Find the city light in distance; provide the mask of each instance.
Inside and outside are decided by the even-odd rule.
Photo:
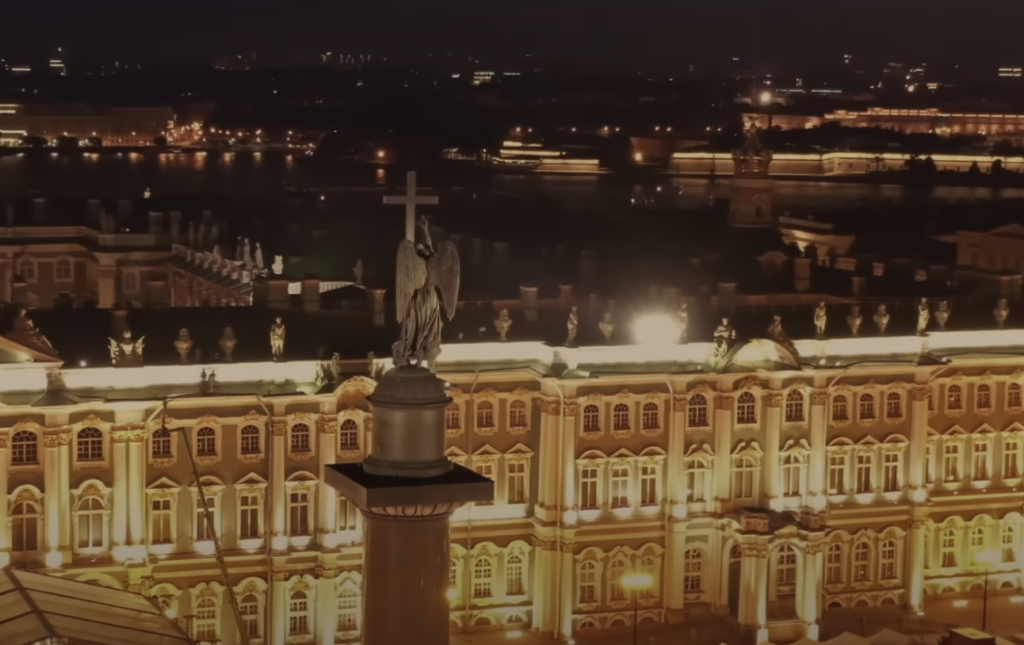
[[[670,345],[675,343],[678,338],[679,330],[677,323],[672,317],[666,314],[648,314],[637,319],[634,324],[634,333],[636,342],[641,345]]]

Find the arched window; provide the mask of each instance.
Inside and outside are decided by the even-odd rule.
[[[92,427],[87,427],[78,431],[77,436],[77,459],[80,461],[102,461],[104,453],[103,448],[103,434],[98,428]]]
[[[36,271],[35,262],[29,258],[24,258],[18,261],[17,267],[18,275],[26,281],[28,282],[32,282],[36,280]]]
[[[29,430],[19,430],[12,435],[11,440],[11,461],[12,465],[33,465],[38,464],[38,439],[35,433]]]
[[[832,417],[833,421],[849,421],[848,401],[846,395],[835,395],[832,400]]]
[[[446,429],[451,430],[457,430],[461,429],[461,411],[459,403],[451,402],[446,408]]]
[[[1014,526],[1004,519],[1000,537],[1002,556],[1002,561],[1006,563],[1016,562],[1016,532]]]
[[[494,420],[494,411],[493,404],[489,401],[481,401],[476,405],[477,428],[491,428],[495,427]]]
[[[72,280],[72,265],[70,261],[66,259],[60,259],[55,264],[55,279],[59,281],[68,281]]]
[[[450,561],[448,585],[453,594],[458,595],[461,587],[459,579],[459,561],[455,558],[451,558]]]
[[[260,633],[259,606],[259,601],[256,595],[252,594],[247,594],[240,599],[239,607],[245,627],[247,637],[254,638],[259,637]]]
[[[986,532],[984,528],[979,526],[972,527],[969,533],[969,546],[972,562],[977,554],[985,550],[986,538]]]
[[[626,600],[626,591],[623,584],[623,578],[625,574],[626,564],[623,560],[615,560],[610,565],[608,569],[609,595],[609,600],[612,602]]]
[[[492,597],[493,567],[491,561],[488,557],[478,557],[474,563],[473,570],[473,599],[484,599]]]
[[[512,555],[506,559],[505,570],[506,596],[518,596],[525,594],[523,575],[523,563],[522,558],[518,555]]]
[[[339,451],[354,451],[359,450],[359,430],[358,425],[355,420],[350,418],[343,420],[339,427]]]
[[[630,429],[630,409],[628,405],[624,403],[619,403],[614,406],[613,411],[613,430],[620,431],[625,431]]]
[[[782,459],[781,470],[784,496],[798,496],[802,494],[802,460],[797,454],[786,454]]]
[[[788,544],[783,544],[778,550],[776,558],[776,582],[779,587],[786,587],[795,585],[796,581],[796,568],[797,566],[796,553],[793,547]]]
[[[826,562],[826,584],[841,584],[843,581],[843,546],[837,542],[828,547]]]
[[[22,501],[13,506],[11,517],[12,533],[12,551],[16,553],[29,553],[39,551],[39,532],[41,516],[41,510],[37,504],[27,501]]]
[[[687,407],[689,427],[706,427],[709,425],[708,420],[708,405],[707,398],[702,394],[698,393],[690,396]]]
[[[698,592],[703,591],[704,583],[704,574],[706,567],[706,557],[703,551],[696,549],[689,549],[684,552],[684,591],[689,592]]]
[[[741,393],[737,400],[736,415],[737,423],[742,424],[754,424],[757,422],[756,415],[756,398],[750,391]]]
[[[963,410],[962,388],[958,385],[950,385],[947,389],[947,410]]]
[[[337,599],[337,631],[341,633],[358,631],[359,627],[360,607],[360,600],[358,591],[350,587],[345,586],[339,593]]]
[[[170,431],[165,428],[161,428],[154,431],[151,437],[151,457],[154,459],[164,459],[172,457],[172,439]]]
[[[990,385],[986,384],[979,384],[976,389],[976,408],[980,410],[989,410],[992,408],[991,389]]]
[[[1009,383],[1007,390],[1007,406],[1013,408],[1018,408],[1022,407],[1022,386],[1018,383]]]
[[[241,453],[246,455],[261,454],[261,433],[259,428],[253,425],[248,425],[243,427],[240,431]]]
[[[853,578],[854,582],[862,582],[870,579],[870,546],[865,542],[860,542],[854,547],[853,554]]]
[[[875,411],[875,403],[874,398],[871,394],[865,393],[860,395],[859,400],[859,417],[863,420],[872,420],[876,418]]]
[[[205,597],[200,599],[196,606],[193,629],[194,631],[194,637],[196,641],[218,641],[219,609],[215,600],[209,597]]]
[[[710,481],[710,475],[711,471],[708,460],[694,457],[684,460],[684,472],[686,473],[687,491],[687,501],[694,502],[701,502],[705,500],[707,486]]]
[[[1003,475],[1003,479],[1015,479],[1020,477],[1021,440],[1015,436],[1004,436],[1003,447],[1003,460],[1004,458]]]
[[[75,509],[76,520],[75,525],[77,550],[97,549],[104,549],[106,544],[105,535],[105,509],[101,500],[93,496],[82,498],[77,505]]]
[[[643,405],[642,412],[642,428],[646,430],[658,429],[660,427],[659,420],[659,405],[654,402],[648,402]]]
[[[310,612],[309,605],[309,600],[304,591],[298,591],[291,595],[289,606],[289,636],[309,634],[309,616]]]
[[[290,440],[291,452],[308,452],[311,450],[310,437],[310,430],[309,426],[303,423],[296,423],[291,427]]]
[[[518,428],[527,427],[527,405],[525,401],[521,400],[514,400],[509,405],[509,426]]]
[[[754,478],[756,465],[753,459],[749,457],[740,457],[734,460],[733,495],[733,499],[749,499],[754,497]]]
[[[798,423],[805,421],[804,410],[804,397],[801,391],[793,389],[787,394],[785,404],[785,421],[788,423]]]
[[[957,567],[956,547],[957,545],[956,530],[952,528],[948,528],[942,531],[940,539],[940,553],[941,567],[946,568]]]
[[[599,417],[599,409],[597,405],[589,404],[584,407],[583,414],[583,432],[600,432]]]
[[[641,597],[652,598],[657,596],[657,570],[654,557],[646,556],[640,559],[637,569],[638,572],[650,577],[652,584],[640,590]]]
[[[900,394],[897,392],[889,392],[886,397],[886,419],[898,419],[902,418],[902,400]]]
[[[581,564],[579,571],[579,587],[578,602],[581,604],[593,603],[597,602],[597,565],[592,561],[586,561]]]
[[[202,427],[196,433],[196,455],[201,457],[208,456],[217,456],[217,440],[216,429],[209,427]]]

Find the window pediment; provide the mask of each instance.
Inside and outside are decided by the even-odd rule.
[[[742,457],[746,456],[760,458],[763,454],[763,453],[756,441],[741,441],[731,455],[737,457]]]

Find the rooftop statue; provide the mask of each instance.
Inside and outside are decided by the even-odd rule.
[[[456,246],[450,242],[443,242],[435,252],[430,236],[426,219],[420,216],[415,229],[415,240],[403,240],[398,247],[396,281],[396,307],[397,319],[401,326],[400,338],[393,344],[393,360],[396,367],[412,363],[432,365],[440,352],[443,304],[445,317],[450,321],[454,316],[457,304],[460,278],[460,264]]]
[[[761,128],[758,124],[756,116],[752,116],[745,125],[745,140],[742,146],[733,152],[733,158],[736,175],[767,175],[772,158],[772,153],[762,143],[760,137]]]
[[[54,348],[50,342],[35,325],[24,307],[19,306],[17,316],[12,323],[12,330],[9,336],[15,341],[40,350],[50,354],[54,354]]]

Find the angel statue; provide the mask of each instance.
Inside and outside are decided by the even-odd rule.
[[[416,223],[415,240],[403,240],[398,248],[396,280],[396,311],[401,330],[400,337],[393,345],[393,361],[396,367],[413,363],[432,366],[440,351],[443,303],[445,319],[450,320],[454,317],[457,303],[460,278],[460,264],[456,246],[450,242],[443,242],[435,252],[431,241],[426,218],[421,216]]]
[[[111,355],[112,363],[115,367],[140,367],[142,363],[145,336],[134,341],[130,330],[125,330],[120,341],[110,338],[109,347]]]

